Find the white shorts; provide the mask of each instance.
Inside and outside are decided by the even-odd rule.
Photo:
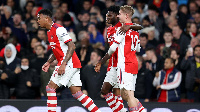
[[[119,83],[117,83],[117,67],[111,67],[110,72],[109,70],[106,74],[106,78],[105,76],[104,82],[109,82],[113,87],[114,88],[119,88]]]
[[[117,75],[119,76],[117,76],[120,89],[124,89],[123,88],[126,90],[131,90],[135,91],[135,87],[137,76],[137,74],[133,74],[125,72],[126,71],[121,71],[121,69],[118,69],[117,71]]]
[[[82,83],[80,79],[80,68],[73,68],[72,66],[68,66],[67,64],[65,71],[66,72],[62,75],[58,75],[58,70],[60,66],[55,66],[55,69],[52,75],[50,80],[51,80],[60,87],[62,85],[66,86],[64,87],[68,86],[68,88],[72,86],[82,86]]]

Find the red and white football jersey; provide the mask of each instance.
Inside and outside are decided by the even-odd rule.
[[[110,46],[113,44],[114,40],[114,35],[116,32],[118,27],[121,27],[122,25],[119,21],[115,26],[111,26],[107,28],[107,36],[108,42]],[[118,58],[118,50],[116,50],[112,55],[110,58],[108,66],[107,71],[110,71],[111,67],[110,69],[111,66],[116,67],[117,67],[117,64],[118,60],[117,62]]]
[[[58,62],[57,66],[60,66],[65,58],[68,48],[69,47],[65,44],[68,42],[72,41],[72,40],[68,33],[67,34],[67,30],[62,26],[58,24],[54,23],[51,27],[51,28],[48,32],[47,30],[48,40],[49,42],[53,52]],[[81,64],[79,59],[76,54],[76,52],[74,52],[71,58],[67,63],[67,65],[70,65],[74,67],[72,68],[81,68]]]
[[[114,40],[115,43],[119,44],[118,49],[118,62],[117,66],[123,71],[128,72],[126,73],[137,74],[138,72],[138,62],[136,56],[136,48],[137,48],[136,44],[138,43],[139,39],[139,33],[135,31],[131,30],[127,31],[125,35],[126,36],[118,36],[118,30],[121,28],[119,27],[118,26],[117,33],[115,35],[116,38]],[[127,23],[124,25],[133,25],[133,23]]]

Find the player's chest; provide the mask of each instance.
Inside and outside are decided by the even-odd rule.
[[[48,39],[49,42],[52,49],[56,49],[56,47],[60,45],[61,40],[56,36],[56,34],[51,33],[47,33]]]

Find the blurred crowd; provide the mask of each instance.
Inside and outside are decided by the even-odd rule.
[[[0,3],[0,99],[46,99],[46,92],[45,88],[48,83],[57,62],[56,60],[52,63],[47,73],[41,70],[42,66],[48,59],[52,52],[48,40],[46,30],[40,28],[37,23],[37,13],[44,8],[50,9],[53,13],[53,21],[64,26],[67,30],[73,41],[76,45],[76,52],[82,64],[81,74],[81,78],[83,85],[82,89],[84,93],[88,95],[94,100],[104,100],[101,95],[100,91],[107,71],[107,65],[102,66],[100,74],[94,71],[94,65],[102,58],[109,48],[106,35],[106,28],[110,26],[106,21],[107,8],[114,5],[122,6],[123,5],[129,5],[133,7],[135,11],[132,17],[132,21],[143,26],[143,29],[138,31],[140,35],[141,51],[137,55],[139,72],[137,78],[135,97],[144,102],[161,101],[166,93],[168,98],[167,102],[172,102],[176,101],[183,102],[200,102],[200,7],[200,0],[1,0]],[[73,99],[68,88],[62,87],[57,91],[58,99],[72,100]]]

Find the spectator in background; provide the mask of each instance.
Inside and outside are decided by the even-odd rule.
[[[57,9],[59,8],[60,0],[51,0],[51,4],[52,8],[51,10],[54,16],[54,14],[55,14]]]
[[[140,42],[141,48],[139,53],[141,57],[142,56],[146,53],[145,52],[146,48],[150,47],[154,47],[152,45],[148,43],[148,35],[145,33],[141,33],[139,39],[140,37]]]
[[[147,48],[145,52],[146,54],[146,60],[147,58],[146,65],[146,69],[147,69],[152,73],[150,74],[154,74],[163,68],[163,62],[162,58],[156,55],[156,52],[154,48],[152,47],[148,47],[150,48]]]
[[[165,61],[164,65],[164,69],[158,72],[155,77],[153,81],[153,85],[155,86],[158,91],[158,102],[176,102],[180,100],[180,85],[182,77],[182,73],[175,68],[174,69],[175,64],[175,60],[174,60],[171,58],[166,58]]]
[[[152,92],[152,84],[153,78],[149,71],[149,70],[146,69],[141,56],[137,56],[138,64],[138,71],[136,83],[136,86],[134,94],[136,98],[137,97],[139,100],[140,101],[149,102]],[[141,89],[142,88],[144,89]]]
[[[22,12],[21,11],[19,7],[19,3],[18,5],[17,2],[14,0],[7,0],[7,4],[6,2],[7,6],[9,6],[12,10],[12,15],[18,12]]]
[[[83,3],[82,8],[83,6],[82,10],[89,12],[92,6],[92,5],[90,0],[83,0]]]
[[[40,39],[41,45],[43,45],[44,46],[46,50],[45,53],[50,49],[51,49],[49,44],[47,35],[45,30],[43,29],[38,29],[37,33],[37,37]]]
[[[16,85],[15,91],[17,100],[18,99],[34,99],[36,96],[36,87],[37,89],[40,85],[40,79],[38,75],[38,72],[36,70],[29,67],[29,62],[28,58],[22,58],[21,61],[21,67],[16,70],[15,69],[16,81],[15,87]]]
[[[181,4],[180,6],[179,4],[178,11],[180,12],[186,15],[187,15],[187,20],[189,18],[188,15],[188,10],[187,5],[183,4]]]
[[[132,17],[132,18],[135,17],[139,17],[139,18],[141,22],[143,18],[147,15],[148,15],[148,6],[149,5],[145,4],[145,0],[136,0],[136,4],[135,2],[136,7],[134,9],[135,12],[134,13]]]
[[[196,24],[198,29],[200,29],[200,12],[196,12],[194,16],[194,20]],[[199,32],[200,34],[200,31],[198,31]]]
[[[200,41],[196,38],[192,38],[190,42],[190,46],[189,44],[188,47],[189,45],[188,50],[191,46],[192,50],[195,46],[200,44]]]
[[[18,13],[14,14],[13,19],[8,19],[10,20],[6,19],[6,18],[3,11],[1,11],[1,16],[2,26],[7,27],[5,26],[9,26],[11,28],[12,32],[12,34],[14,34],[17,38],[18,41],[24,48],[27,44],[28,40],[26,34],[27,30],[26,23],[25,25],[22,21],[22,17],[21,14]]]
[[[162,34],[163,30],[163,28],[164,24],[163,26],[164,22],[163,20],[159,15],[159,11],[157,7],[154,5],[152,4],[148,6],[148,16],[150,20],[151,25],[155,26],[155,27],[159,32],[159,34]]]
[[[178,50],[176,49],[171,49],[170,52],[170,58],[174,59],[175,61],[175,68],[179,70],[180,72],[181,70],[181,61],[179,57],[180,57],[180,54]]]
[[[47,99],[46,86],[48,84],[51,77],[55,68],[55,67],[57,64],[58,63],[57,60],[54,60],[50,65],[49,70],[48,68],[48,72],[45,72],[41,70],[42,71],[39,71],[41,75],[40,76],[41,84],[40,89],[41,99]]]
[[[90,10],[90,22],[91,22],[95,23],[98,30],[102,33],[103,33],[103,29],[105,26],[105,22],[103,16],[101,14],[100,8],[97,6],[92,6]]]
[[[194,57],[193,57],[189,59],[193,54],[190,54],[192,53],[188,51],[186,54],[186,55],[183,59],[181,63],[181,69],[187,70],[186,71],[186,78],[185,76],[186,84],[185,86],[187,90],[187,98],[196,102],[199,102],[200,100],[200,73],[199,75],[200,71],[200,45],[196,45],[194,48]]]
[[[164,44],[160,44],[157,46],[156,53],[158,55],[163,56],[163,48],[166,47],[171,49],[175,49],[180,50],[180,46],[172,41],[173,39],[173,37],[172,32],[168,31],[165,31],[164,33],[164,37],[163,35],[165,43]]]
[[[90,18],[90,16],[88,12],[84,11],[83,10],[80,14],[79,20],[80,18],[80,23],[76,25],[76,31],[77,35],[80,31],[84,30],[87,31],[88,29],[88,25]]]
[[[31,18],[31,13],[33,9],[34,5],[35,7],[35,2],[33,1],[27,1],[25,6],[25,10],[24,11],[25,15],[23,15],[24,20],[26,20],[30,18]]]
[[[45,57],[45,47],[42,45],[37,45],[35,48],[36,53],[36,57],[31,60],[30,63],[31,67],[37,71],[38,72],[37,76],[38,74],[40,77],[40,72],[42,68],[42,65],[49,59]]]
[[[190,16],[192,17],[192,15],[196,13],[197,11],[198,13],[199,8],[198,4],[194,1],[190,0],[192,1],[188,1],[190,2],[188,3]]]
[[[151,27],[147,27],[142,30],[142,33],[146,33],[148,36],[148,43],[149,43],[155,47],[158,45],[158,41],[156,39],[155,27],[153,26],[149,26]],[[157,38],[158,40],[158,37]]]
[[[65,13],[62,12],[60,8],[58,8],[55,10],[55,14],[53,16],[55,21],[58,20],[62,20]]]
[[[6,99],[10,98],[10,89],[11,85],[13,85],[15,81],[14,75],[9,69],[5,68],[6,63],[5,62],[4,58],[0,57],[0,86],[1,84],[0,89],[0,99]]]
[[[91,65],[90,63],[90,65],[86,65],[83,69],[81,73],[82,85],[82,89],[83,93],[84,93],[90,97],[95,100],[102,100],[105,98],[101,97],[101,89],[105,76],[106,76],[107,68],[105,65],[102,66],[100,70],[100,73],[95,72],[94,67],[98,62],[101,59],[102,55],[100,51],[96,50],[95,50],[91,53],[90,60]],[[86,71],[88,72],[85,72]]]
[[[173,26],[177,25],[177,20],[175,16],[168,16],[165,20],[165,25],[164,30],[167,31],[165,30],[169,31],[172,31]]]
[[[16,49],[14,45],[10,43],[11,44],[7,44],[5,47],[5,49],[4,53],[5,51],[4,55],[6,62],[6,66],[5,67],[12,71],[14,71],[16,67],[20,65],[20,59],[16,57],[17,53]]]
[[[188,35],[189,35],[190,39],[195,38],[197,34],[197,25],[194,23],[190,23]]]
[[[141,24],[139,18],[138,17],[134,17],[133,19],[132,17],[132,22],[137,24]]]
[[[102,43],[103,47],[105,44],[104,39],[102,34],[98,31],[97,32],[96,25],[94,23],[90,23],[88,27],[88,31],[90,36],[90,40],[89,38],[91,44],[96,44],[98,42]]]
[[[176,25],[174,27],[173,25],[172,32],[174,39],[175,42],[180,45],[180,57],[181,59],[185,56],[186,50],[187,49],[190,42],[190,41],[189,37],[186,36],[180,27],[181,26]]]
[[[72,20],[71,16],[69,14],[65,14],[62,20],[63,21],[63,25],[66,29],[68,32],[74,32],[75,30],[75,25],[73,21]]]
[[[89,44],[89,38],[90,38],[87,32],[85,31],[80,31],[78,35],[78,38],[80,42],[80,46],[76,48],[75,52],[76,50],[77,55],[81,62],[82,68],[89,62],[91,53],[93,51],[93,47]]]
[[[69,14],[72,19],[73,22],[76,26],[79,22],[76,17],[76,15],[72,12],[67,9],[69,9],[68,4],[67,2],[63,2],[60,4],[60,8],[63,14],[67,14],[65,13]]]

